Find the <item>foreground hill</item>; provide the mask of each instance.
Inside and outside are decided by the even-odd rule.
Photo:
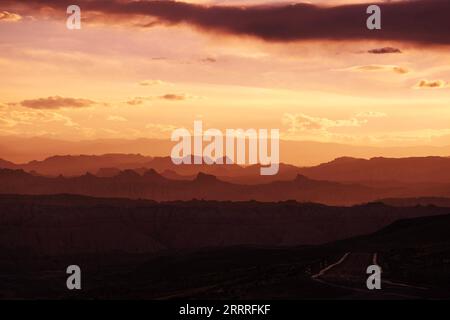
[[[267,203],[249,202],[207,202],[203,201],[160,203],[114,199],[102,199],[68,195],[34,196],[2,195],[0,199],[0,247],[2,254],[13,255],[25,253],[35,255],[126,252],[131,253],[152,253],[170,249],[197,249],[201,248],[242,245],[287,246],[318,244],[373,232],[399,219],[446,214],[450,213],[448,208],[427,207],[397,208],[379,204],[349,207],[331,207],[315,204],[302,204],[294,202]]]
[[[142,200],[111,199],[66,195],[32,196],[1,195],[0,202],[0,271],[2,275],[0,298],[29,299],[62,298],[77,299],[126,298],[151,299],[309,299],[448,298],[450,294],[448,289],[450,248],[449,244],[450,212],[448,208],[422,207],[395,208],[380,204],[351,207],[329,207],[315,204],[246,202],[242,203],[194,201],[188,202],[158,203]],[[375,254],[383,269],[382,290],[368,291],[365,285],[366,269]],[[78,293],[66,289],[66,267],[75,263],[82,267],[83,290]],[[348,258],[318,280],[312,276],[340,260],[349,251]],[[333,241],[354,236],[345,240]]]

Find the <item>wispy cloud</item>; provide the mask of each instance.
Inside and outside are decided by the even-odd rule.
[[[58,122],[62,124],[67,127],[76,127],[80,126],[69,117],[53,111],[41,110],[27,110],[25,109],[17,110],[14,108],[10,108],[0,112],[0,116],[1,120],[0,125],[11,127],[19,125],[25,125],[30,127],[37,126],[40,124],[52,122]]]
[[[110,121],[120,122],[124,122],[129,121],[125,118],[120,116],[115,115],[112,115],[108,116],[107,120]]]
[[[367,120],[354,118],[349,119],[335,120],[329,119],[327,118],[315,117],[300,113],[295,114],[285,113],[282,118],[282,123],[288,126],[288,131],[293,133],[296,132],[301,132],[313,130],[321,131],[322,130],[327,130],[331,128],[342,127],[359,127],[363,124],[367,122]]]
[[[24,100],[18,103],[10,103],[13,105],[19,105],[23,107],[35,109],[50,109],[71,108],[81,108],[90,107],[97,104],[97,102],[88,99],[74,98],[69,98],[57,96],[53,96],[51,97],[34,99]]]
[[[146,102],[153,99],[152,97],[135,97],[126,101],[125,103],[131,106],[135,106],[144,104]]]
[[[382,118],[387,116],[387,114],[382,112],[370,111],[366,111],[364,112],[360,112],[356,114],[356,117],[359,118]]]
[[[187,95],[183,94],[166,94],[158,97],[161,99],[171,101],[182,101],[187,99],[188,97]]]
[[[152,86],[165,84],[165,82],[160,80],[144,80],[138,83],[140,84],[138,85],[143,86]]]
[[[378,65],[372,64],[374,65],[368,65],[354,66],[349,68],[341,69],[339,70],[342,71],[354,71],[365,72],[388,71],[393,72],[399,74],[405,74],[409,72],[409,69],[402,67],[394,65]]]
[[[0,23],[1,21],[10,22],[16,22],[22,20],[22,17],[18,14],[13,13],[6,11],[0,11]]]
[[[166,124],[148,123],[145,127],[146,131],[146,135],[151,137],[158,138],[168,138],[172,132],[178,128],[178,127],[174,125]]]

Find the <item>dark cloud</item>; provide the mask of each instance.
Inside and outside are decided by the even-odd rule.
[[[392,47],[384,47],[382,48],[378,48],[366,51],[369,53],[374,54],[385,54],[398,53],[402,53],[402,51],[400,49]]]
[[[89,107],[96,104],[96,102],[90,100],[84,99],[72,98],[68,98],[57,96],[52,97],[27,100],[24,100],[16,104],[25,107],[35,109],[49,109],[70,108],[78,108]]]
[[[303,3],[272,6],[225,6],[203,5],[172,1],[152,1],[136,0],[132,1],[114,0],[78,0],[77,3],[84,12],[95,12],[97,18],[103,15],[109,21],[116,21],[127,20],[132,16],[140,15],[146,18],[150,17],[154,19],[149,26],[153,26],[156,22],[168,25],[187,24],[211,32],[217,32],[241,36],[251,36],[270,41],[335,40],[361,40],[359,39],[404,41],[428,44],[450,44],[450,0],[410,0],[378,3],[382,10],[382,30],[367,30],[366,25],[367,13],[366,15],[367,4],[356,4],[327,7]],[[41,7],[45,6],[60,10],[64,13],[66,3],[58,0],[30,0],[25,3],[30,7]],[[20,3],[23,7],[24,1],[17,1],[5,0],[3,3],[12,5]],[[113,20],[110,15],[115,15]]]
[[[181,101],[186,99],[186,96],[183,94],[166,94],[159,97],[161,99],[172,101]]]

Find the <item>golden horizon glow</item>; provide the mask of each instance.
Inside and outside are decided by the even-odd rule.
[[[0,136],[43,137],[71,140],[102,139],[168,138],[175,127],[191,127],[194,119],[202,119],[206,126],[216,128],[279,128],[283,140],[301,140],[381,147],[426,146],[450,146],[450,85],[450,53],[447,48],[415,46],[398,42],[353,41],[339,42],[327,41],[276,43],[204,32],[185,26],[141,28],[125,25],[94,24],[84,23],[81,30],[67,30],[63,20],[12,16],[17,18],[0,21],[0,33],[3,39],[0,45],[0,95]],[[385,47],[398,48],[402,53],[372,54],[367,51]]]

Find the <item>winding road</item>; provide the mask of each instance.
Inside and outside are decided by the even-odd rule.
[[[358,298],[365,299],[418,299],[426,295],[427,288],[414,286],[407,284],[390,281],[383,278],[383,273],[381,276],[381,289],[371,290],[367,289],[366,281],[369,276],[366,272],[368,265],[378,264],[378,253],[359,253],[347,252],[336,262],[327,266],[312,276],[312,279],[325,285],[341,288],[349,291],[349,295],[344,297],[350,299]]]

